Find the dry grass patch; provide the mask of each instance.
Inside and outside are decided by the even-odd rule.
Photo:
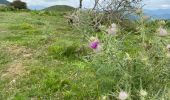
[[[23,76],[26,72],[25,67],[23,65],[24,60],[26,60],[31,59],[33,54],[32,55],[32,51],[31,49],[27,49],[27,48],[23,46],[14,45],[10,44],[12,45],[5,45],[1,48],[4,48],[2,49],[9,53],[9,56],[10,54],[13,60],[12,62],[6,65],[6,70],[3,71],[0,78],[3,79],[16,79],[21,76]]]
[[[1,75],[1,79],[7,79],[5,78],[10,79],[12,79],[10,78],[15,79],[19,77],[24,75],[25,73],[26,72],[24,67],[21,61],[14,61],[8,65],[8,69],[4,72],[5,73]]]

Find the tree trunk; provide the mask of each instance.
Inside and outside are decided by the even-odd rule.
[[[82,1],[84,0],[80,0],[80,3],[79,8],[82,8]]]
[[[95,0],[95,3],[93,9],[95,9],[96,8],[98,3],[99,3],[99,0]]]

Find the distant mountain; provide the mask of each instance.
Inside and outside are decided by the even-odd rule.
[[[64,5],[54,5],[56,6],[52,6],[44,9],[42,10],[51,11],[70,11],[75,9],[75,8],[70,6]]]
[[[0,0],[0,4],[8,4],[10,3],[6,0]]]
[[[145,14],[157,19],[170,19],[170,9],[157,9],[151,10],[145,9],[144,12]]]

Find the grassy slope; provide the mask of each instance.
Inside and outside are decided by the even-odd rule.
[[[71,50],[75,50],[82,45],[80,38],[80,34],[74,32],[67,24],[61,13],[56,16],[41,15],[27,12],[0,12],[0,59],[0,100],[12,99],[21,100],[41,98],[42,99],[66,99],[70,100],[71,99],[82,99],[82,97],[87,97],[85,98],[93,97],[95,87],[95,83],[90,82],[94,79],[93,74],[86,64],[80,60],[78,58]],[[67,51],[72,53],[71,58]]]
[[[76,9],[70,6],[62,5],[54,5],[56,6],[52,6],[44,9],[46,11],[56,11],[54,12],[59,11],[70,11]]]
[[[75,50],[79,49],[82,45],[81,35],[72,30],[67,24],[61,13],[57,13],[56,16],[49,16],[45,14],[40,13],[28,12],[0,12],[0,75],[0,100],[12,99],[17,100],[38,99],[67,100],[98,99],[97,97],[101,96],[96,85],[97,81],[95,77],[94,73],[88,65],[84,62],[79,59],[77,54],[81,54],[85,52],[82,52],[74,53]]]

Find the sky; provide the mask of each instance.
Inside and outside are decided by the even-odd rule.
[[[78,7],[79,5],[79,0],[20,0],[26,2],[29,8],[32,9],[42,9],[46,7],[48,7],[54,5],[70,5],[68,6]],[[151,9],[149,10],[156,9],[170,9],[170,0],[144,0],[144,4],[146,4],[144,8],[147,9]],[[85,8],[89,8],[93,6],[94,2],[93,1],[95,0],[84,0],[83,3],[83,7]],[[12,0],[7,0],[10,1],[14,1]]]

